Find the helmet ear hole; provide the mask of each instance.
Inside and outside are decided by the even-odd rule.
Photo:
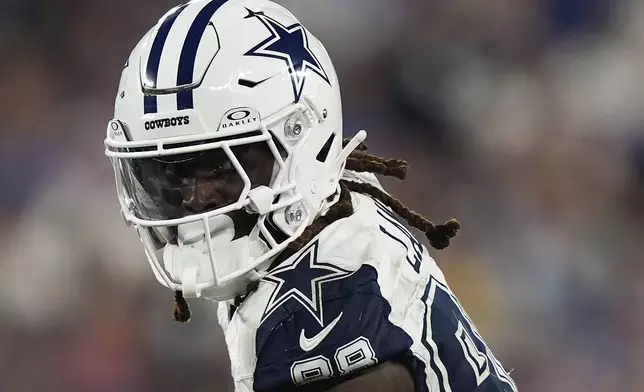
[[[327,159],[328,158],[331,147],[336,135],[335,134],[331,134],[329,138],[323,147],[321,148],[316,157],[317,161],[324,163]]]

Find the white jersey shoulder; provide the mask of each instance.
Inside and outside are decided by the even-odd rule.
[[[516,386],[489,349],[447,284],[444,275],[421,242],[398,220],[387,206],[365,195],[352,193],[354,214],[331,224],[303,249],[274,268],[229,319],[229,308],[222,304],[220,316],[230,354],[232,374],[237,391],[268,391],[281,390],[311,382],[338,379],[352,372],[390,360],[404,360],[412,375],[417,391],[471,392],[495,391],[516,391]]]
[[[297,293],[295,287],[290,294],[279,288],[280,283],[293,275],[271,277],[272,273],[261,281],[256,292],[249,296],[235,312],[232,319],[228,320],[229,310],[228,305],[220,305],[220,320],[224,329],[231,359],[232,374],[238,391],[253,390],[259,347],[258,332],[270,317],[283,310],[279,305],[292,305],[310,309],[309,318],[318,322],[320,330],[312,322],[312,327],[293,334],[293,343],[300,346],[300,341],[305,344],[324,334],[324,328],[339,320],[339,314],[324,314],[324,289],[332,279],[340,280],[349,276],[364,266],[371,266],[377,275],[377,283],[382,297],[391,307],[389,318],[394,325],[402,325],[416,321],[407,319],[416,317],[409,307],[415,300],[420,299],[430,275],[444,283],[444,276],[423,245],[397,220],[388,208],[367,196],[352,193],[354,214],[327,227],[305,248],[280,264],[276,269],[281,271],[299,268],[295,263],[320,263],[320,274],[312,273],[313,281],[303,282],[305,286],[317,285],[315,279],[319,274],[324,280],[320,285],[322,292],[316,297],[315,288]],[[341,326],[333,324],[337,330]],[[341,316],[347,319],[346,312]]]

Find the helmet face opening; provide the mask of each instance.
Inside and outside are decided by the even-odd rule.
[[[126,204],[135,217],[145,220],[171,220],[209,212],[237,203],[251,190],[260,186],[270,186],[275,158],[267,142],[256,142],[230,147],[227,151],[222,147],[180,154],[166,155],[157,157],[125,158],[116,159],[115,166],[121,177]]]

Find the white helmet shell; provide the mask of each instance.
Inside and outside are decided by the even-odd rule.
[[[125,220],[135,226],[145,246],[147,256],[159,282],[173,290],[183,290],[186,296],[198,297],[203,294],[216,299],[228,299],[243,293],[248,282],[261,276],[259,272],[329,206],[337,192],[346,157],[365,136],[364,132],[342,150],[342,108],[337,76],[324,46],[284,8],[268,0],[195,0],[177,7],[165,14],[134,48],[123,70],[115,106],[115,113],[107,128],[106,153],[114,164],[117,191]],[[160,159],[215,150],[227,157],[243,185],[237,198],[224,206],[180,216],[159,216],[140,212],[154,203],[152,198],[141,201],[145,186],[130,180],[142,160]],[[266,143],[275,161],[270,183],[255,185],[234,149],[251,143]],[[244,209],[259,216],[252,234],[235,239],[231,235],[231,221],[226,214]],[[274,229],[280,232],[279,240],[274,234]]]

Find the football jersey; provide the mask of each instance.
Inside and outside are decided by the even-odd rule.
[[[277,264],[259,283],[257,289],[232,313],[227,305],[220,305],[219,316],[225,335],[231,361],[231,372],[238,392],[284,390],[308,383],[342,377],[385,361],[399,361],[406,365],[414,380],[415,390],[419,392],[468,392],[517,391],[515,384],[487,346],[447,284],[443,274],[426,249],[384,204],[365,195],[351,193],[355,214],[329,225],[303,249]]]

